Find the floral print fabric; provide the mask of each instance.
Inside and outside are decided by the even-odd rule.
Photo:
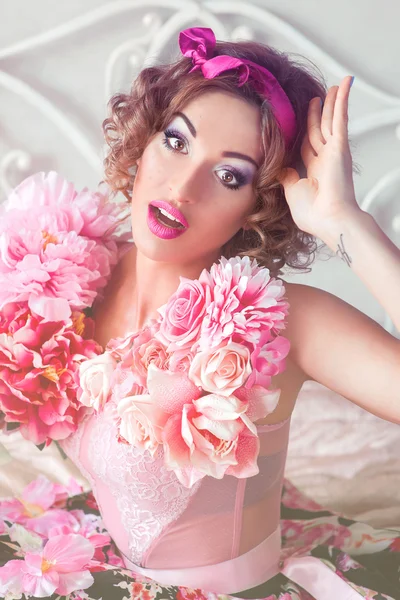
[[[73,482],[67,487],[50,483],[43,476],[26,488],[19,498],[0,501],[0,596],[9,600],[44,597],[54,600],[229,600],[233,598],[272,600],[320,600],[282,574],[277,575],[260,586],[231,595],[217,594],[210,590],[193,589],[177,586],[163,586],[126,568],[114,544],[102,523],[96,503],[91,493],[80,493],[79,487]],[[309,499],[286,479],[283,488],[281,507],[282,559],[292,556],[313,556],[318,558],[363,597],[369,600],[396,600],[400,598],[400,532],[388,529],[378,529],[331,512]],[[62,568],[56,567],[62,562]]]

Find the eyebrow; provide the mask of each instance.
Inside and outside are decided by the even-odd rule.
[[[238,152],[230,151],[224,151],[222,154],[223,157],[236,158],[240,159],[245,160],[252,163],[258,170],[259,166],[255,160],[249,156]],[[185,122],[190,132],[194,138],[196,138],[197,132],[193,124],[187,116],[182,112],[176,112],[174,116],[181,117]]]

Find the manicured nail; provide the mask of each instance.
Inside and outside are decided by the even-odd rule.
[[[353,76],[351,80],[350,87],[352,86],[355,78],[355,76]]]

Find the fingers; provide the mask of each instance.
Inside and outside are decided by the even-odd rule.
[[[334,111],[332,127],[332,134],[342,141],[348,141],[348,101],[350,92],[352,77],[347,75],[342,81],[339,87],[334,108]]]
[[[339,86],[333,86],[328,90],[322,110],[319,97],[312,99],[309,104],[309,108],[307,120],[308,140],[314,152],[318,154],[331,136],[336,136],[341,139],[347,138],[348,112],[348,100],[352,76],[347,76],[341,82]],[[307,159],[310,160],[311,154],[307,143],[304,150]]]
[[[321,129],[325,140],[327,141],[332,134],[332,126],[334,114],[334,109],[336,102],[339,86],[334,86],[329,89],[324,104],[322,116],[321,121]]]

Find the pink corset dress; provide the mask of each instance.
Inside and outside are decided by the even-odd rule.
[[[240,479],[227,475],[220,479],[205,476],[191,488],[184,487],[178,480],[174,472],[166,470],[163,460],[163,449],[159,448],[154,458],[146,451],[143,455],[136,447],[117,442],[114,403],[108,403],[103,412],[89,417],[70,438],[63,442],[63,449],[78,466],[90,482],[105,525],[124,557],[127,567],[165,585],[176,585],[213,590],[222,593],[232,593],[259,585],[279,572],[280,536],[280,502],[290,423],[289,419],[278,424],[256,426],[260,439],[259,472],[256,476]]]
[[[260,451],[258,459],[259,472],[256,476],[240,479],[227,475],[220,479],[206,476],[188,489],[179,482],[174,472],[165,469],[162,446],[152,458],[149,452],[141,453],[136,447],[117,442],[115,406],[112,402],[106,405],[103,412],[91,416],[82,423],[75,434],[62,442],[62,447],[90,482],[105,524],[123,556],[127,567],[163,585],[172,585],[209,590],[222,594],[235,594],[262,584],[280,572],[300,585],[318,600],[358,600],[363,597],[320,560],[312,556],[291,557],[281,560],[280,504],[290,425],[290,418],[275,425],[258,425],[257,430],[260,440]]]

